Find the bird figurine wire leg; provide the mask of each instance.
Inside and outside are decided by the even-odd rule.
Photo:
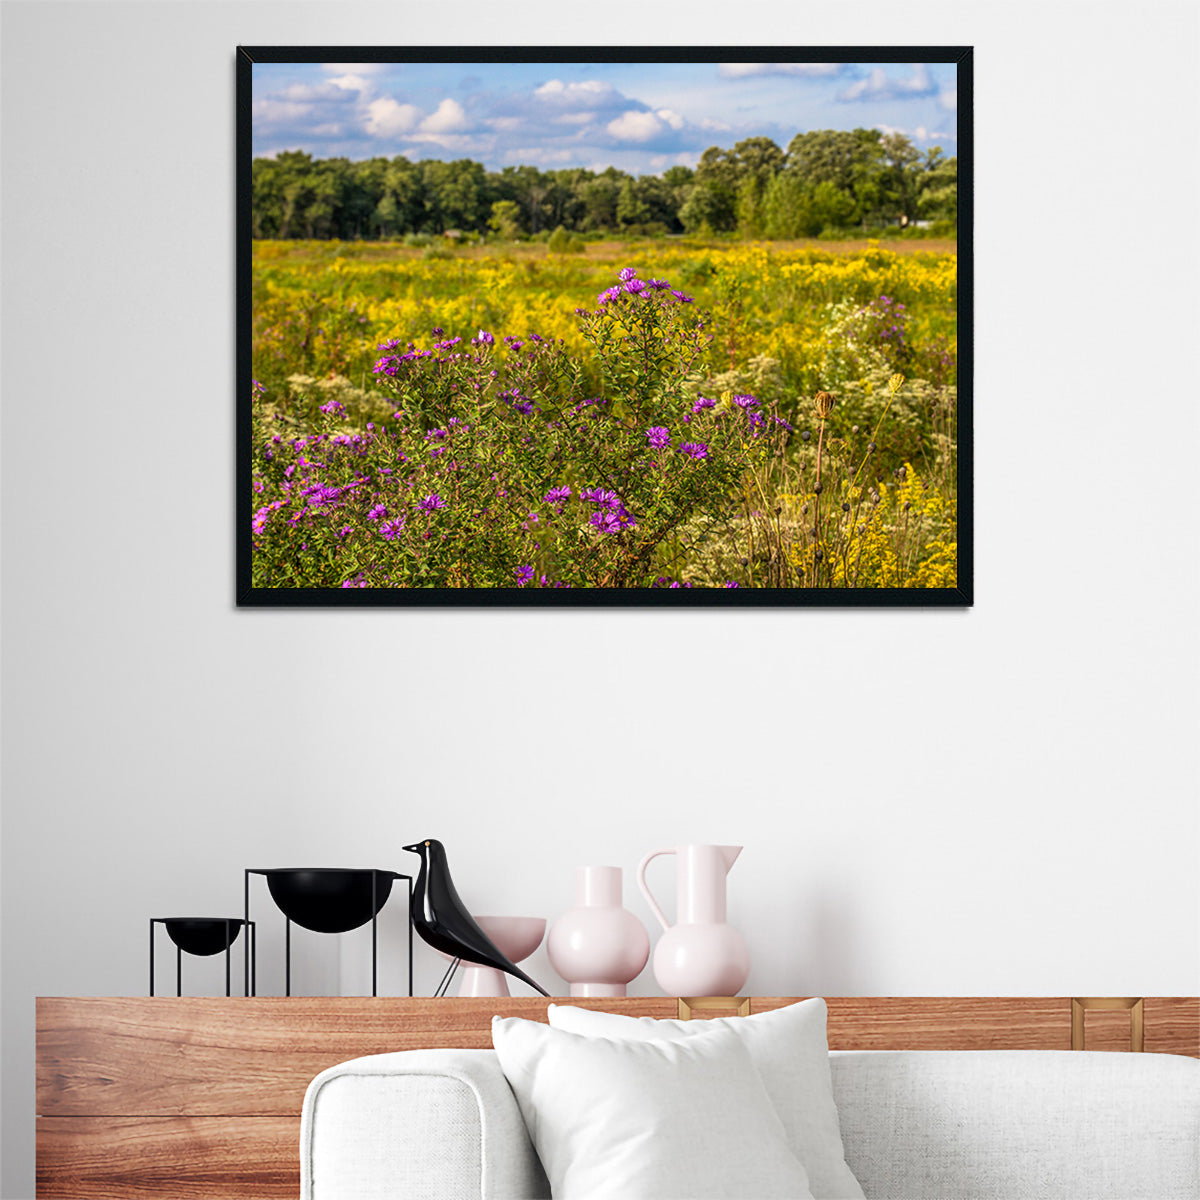
[[[450,874],[444,846],[438,840],[429,839],[402,847],[420,857],[420,868],[413,886],[411,902],[411,921],[418,935],[433,948],[465,962],[499,969],[524,982],[544,996],[551,995],[502,953],[469,913],[457,892]]]
[[[444,996],[447,992],[455,974],[461,962],[461,958],[453,958],[437,987],[434,993],[435,998]]]

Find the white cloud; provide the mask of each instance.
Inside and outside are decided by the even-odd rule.
[[[938,102],[941,107],[948,111],[957,111],[957,89],[953,88],[942,92],[938,97]]]
[[[408,133],[417,127],[423,116],[422,110],[413,105],[402,105],[390,97],[375,100],[367,106],[366,130],[371,135],[377,137],[389,137]]]
[[[370,89],[370,83],[364,76],[356,74],[348,74],[331,78],[328,82],[340,89],[348,91],[364,92]]]
[[[913,65],[913,75],[906,79],[889,79],[882,67],[875,67],[867,77],[852,84],[840,93],[836,99],[844,101],[903,99],[933,94],[935,86],[930,77],[926,63],[917,63]]]
[[[420,128],[422,132],[436,134],[448,133],[465,128],[468,124],[465,111],[457,101],[448,98],[441,101],[436,111],[421,122]]]
[[[606,127],[609,134],[620,140],[640,142],[649,140],[663,131],[663,125],[654,113],[634,111],[630,110],[610,122]]]
[[[534,95],[545,100],[560,103],[580,103],[593,105],[601,98],[611,95],[615,90],[611,84],[596,80],[591,80],[567,83],[554,78],[534,89]]]
[[[329,74],[368,76],[380,74],[388,70],[391,64],[382,62],[372,63],[337,63],[321,63],[321,69]]]
[[[719,74],[722,78],[741,78],[766,75],[785,75],[818,78],[836,75],[842,70],[842,64],[838,63],[720,63]]]
[[[655,115],[673,129],[677,131],[683,128],[685,124],[684,118],[679,114],[668,108],[663,108],[657,110]]]
[[[733,127],[724,122],[705,118],[699,122],[700,128],[706,131],[713,132],[729,132]]]

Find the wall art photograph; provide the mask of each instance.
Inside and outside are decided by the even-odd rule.
[[[972,52],[966,47],[834,49],[241,48],[238,53],[237,601],[241,605],[971,605]]]

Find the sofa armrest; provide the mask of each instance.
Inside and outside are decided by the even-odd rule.
[[[550,1188],[528,1136],[519,1108],[492,1050],[433,1049],[369,1056],[342,1063],[317,1075],[307,1090],[301,1115],[301,1200],[443,1200],[447,1197],[479,1197],[483,1200],[548,1200]]]

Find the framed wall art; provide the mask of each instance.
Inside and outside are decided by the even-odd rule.
[[[972,59],[969,47],[887,48],[240,48],[237,63],[237,601],[239,605],[575,605],[966,606],[972,604]]]

